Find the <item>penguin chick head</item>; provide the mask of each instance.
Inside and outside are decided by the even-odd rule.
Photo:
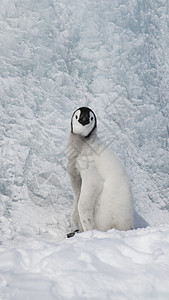
[[[80,107],[73,113],[71,121],[71,132],[74,134],[81,135],[79,136],[85,137],[89,137],[92,132],[94,131],[97,126],[97,122],[96,117],[93,111],[87,107]]]

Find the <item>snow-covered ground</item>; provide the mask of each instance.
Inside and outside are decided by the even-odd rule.
[[[61,299],[91,299],[104,300],[111,299],[115,300],[156,299],[168,299],[169,293],[169,287],[168,283],[169,275],[169,226],[159,226],[158,228],[136,229],[138,230],[127,232],[120,232],[113,230],[107,233],[91,232],[87,232],[77,235],[73,238],[58,243],[39,239],[26,239],[17,245],[10,247],[2,246],[0,250],[0,295],[2,300],[13,299],[17,300],[30,299],[48,300]]]
[[[0,177],[0,300],[38,299],[112,299],[116,300],[127,299],[152,299],[167,300],[169,296],[169,130],[169,63],[169,41],[168,37],[169,19],[169,6],[167,0],[138,1],[134,0],[83,0],[1,0],[0,7]],[[135,209],[135,230],[128,232],[120,232],[113,230],[107,233],[95,232],[87,232],[80,234],[69,240],[64,238],[71,229],[70,215],[73,202],[72,192],[66,171],[65,149],[70,129],[70,120],[73,110],[83,105],[91,107],[98,117],[98,135],[117,153],[124,163],[130,176]]]

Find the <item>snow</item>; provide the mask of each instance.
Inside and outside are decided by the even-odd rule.
[[[169,138],[169,66],[168,62],[169,52],[168,30],[169,22],[169,8],[167,0],[136,1],[86,0],[82,1],[74,0],[1,0],[0,7],[0,194],[0,300],[13,299],[120,299],[168,299],[169,261]],[[72,193],[66,170],[65,150],[70,128],[70,119],[74,110],[83,105],[91,107],[98,117],[98,133],[101,138],[123,161],[129,174],[135,207],[135,230],[127,232],[110,231],[105,233],[95,231],[82,233],[69,240],[64,237],[71,231],[71,211],[73,203]]]
[[[169,226],[160,226],[151,228],[139,229],[128,232],[120,232],[113,230],[106,233],[91,231],[76,235],[74,238],[63,241],[59,243],[37,239],[25,239],[24,244],[16,243],[11,247],[2,246],[0,250],[0,270],[1,288],[0,293],[1,299],[76,299],[98,299],[102,300],[111,299],[167,299],[169,294],[168,278],[169,260]]]

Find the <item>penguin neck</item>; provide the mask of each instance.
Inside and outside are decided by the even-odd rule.
[[[88,137],[83,137],[79,135],[75,134],[71,132],[69,138],[67,146],[67,159],[68,161],[71,165],[76,162],[76,158],[80,155],[89,155],[95,153],[97,153],[99,145],[99,141],[97,137],[97,133],[95,129]]]
[[[90,143],[92,144],[97,138],[97,130],[95,127],[95,129],[91,131],[88,135],[84,137],[85,136],[81,136],[79,135],[73,134],[75,139],[79,140],[79,144],[83,144],[85,143],[90,144]]]
[[[78,142],[82,141],[84,142],[87,141],[92,140],[97,138],[97,128],[95,128],[86,136],[82,136],[78,134],[76,134],[71,131],[70,136],[71,140],[80,141]]]
[[[81,152],[81,150],[85,143],[89,144],[93,144],[97,139],[97,129],[95,128],[88,136],[84,137],[80,135],[72,133],[72,131],[70,134],[69,141],[68,143],[71,148],[77,149],[77,152]]]

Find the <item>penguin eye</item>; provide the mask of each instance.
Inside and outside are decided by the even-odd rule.
[[[78,116],[76,114],[75,118],[78,119]]]
[[[91,121],[93,121],[93,117],[91,117]]]

